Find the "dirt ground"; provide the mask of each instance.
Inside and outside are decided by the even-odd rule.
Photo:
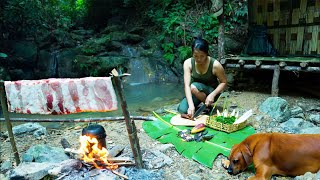
[[[165,179],[198,179],[192,175],[197,174],[198,178],[203,179],[244,179],[253,174],[249,172],[244,172],[236,176],[229,175],[221,166],[220,162],[223,156],[218,156],[212,169],[210,169],[192,160],[185,158],[176,151],[174,147],[172,147],[167,149],[164,153],[172,159],[174,164],[161,168],[164,172]],[[82,130],[86,125],[85,123],[70,124],[63,129],[47,129],[49,135],[36,140],[32,135],[26,135],[15,138],[18,150],[20,155],[33,145],[40,144],[47,144],[56,147],[61,147],[60,140],[65,137],[68,140],[72,147],[77,149],[79,146],[78,140]],[[103,122],[99,124],[104,126],[107,133],[107,146],[111,147],[115,145],[122,145],[126,146],[126,149],[130,150],[129,142],[125,124],[122,120],[115,122]],[[230,99],[231,103],[236,104],[239,108],[253,109],[257,114],[257,109],[262,102],[268,97],[270,97],[270,94],[258,92],[250,92],[232,91]],[[161,146],[161,143],[152,139],[146,134],[142,128],[143,121],[136,121],[136,126],[138,130],[138,136],[142,152],[157,146]],[[291,95],[286,95],[279,95],[288,102],[292,106],[301,103],[313,103],[311,104],[319,103],[319,99],[311,96]],[[1,137],[0,162],[1,164],[8,159],[12,161],[14,166],[14,157],[11,148],[9,138]],[[273,179],[293,179],[286,177],[273,177]]]

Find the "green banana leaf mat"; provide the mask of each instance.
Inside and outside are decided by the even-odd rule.
[[[255,133],[254,127],[248,126],[238,131],[231,133],[227,133],[209,128],[207,126],[208,135],[212,134],[216,135],[209,141],[199,142],[193,141],[189,142],[183,141],[181,137],[178,136],[178,132],[185,129],[192,129],[192,127],[180,126],[174,126],[170,124],[170,120],[175,114],[167,114],[163,116],[159,116],[159,115],[155,113],[153,114],[157,117],[157,121],[145,121],[143,124],[143,128],[148,135],[153,139],[157,140],[163,144],[168,143],[173,144],[178,152],[185,157],[189,159],[192,159],[208,167],[208,168],[212,168],[213,162],[217,155],[222,154],[225,156],[228,156],[233,145],[239,143],[243,140],[250,135]]]

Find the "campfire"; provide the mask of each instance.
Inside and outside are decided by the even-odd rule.
[[[103,170],[105,169],[109,170],[113,173],[124,178],[125,179],[129,179],[126,176],[116,171],[120,166],[128,166],[135,165],[129,157],[116,157],[123,149],[123,147],[117,146],[113,147],[112,149],[108,150],[106,146],[106,139],[105,141],[106,136],[105,131],[103,127],[99,125],[90,125],[82,130],[82,134],[79,139],[80,143],[80,146],[78,150],[73,149],[69,148],[65,148],[65,151],[76,155],[76,159],[79,159],[83,165],[90,169],[99,169]]]
[[[108,160],[109,153],[105,147],[99,148],[99,143],[97,139],[86,135],[82,135],[81,137],[80,135],[80,146],[79,153],[80,159],[84,161],[86,163],[91,164],[95,167],[101,169],[107,169],[114,170],[118,168],[118,165],[110,162]]]

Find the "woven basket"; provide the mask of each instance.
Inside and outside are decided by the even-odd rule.
[[[226,124],[219,122],[218,122],[215,120],[216,116],[211,116],[206,119],[206,126],[207,126],[214,129],[221,131],[227,132],[228,133],[232,132],[237,131],[244,128],[245,126],[246,128],[247,122],[248,121],[241,122],[243,123],[235,124]]]

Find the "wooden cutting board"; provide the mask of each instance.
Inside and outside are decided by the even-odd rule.
[[[201,123],[205,123],[206,119],[210,116],[206,115],[201,115],[196,118],[194,119],[196,120],[185,119],[187,118],[182,118],[180,114],[176,114],[178,115],[173,116],[170,121],[171,124],[173,125],[190,126],[196,126],[196,125]]]

